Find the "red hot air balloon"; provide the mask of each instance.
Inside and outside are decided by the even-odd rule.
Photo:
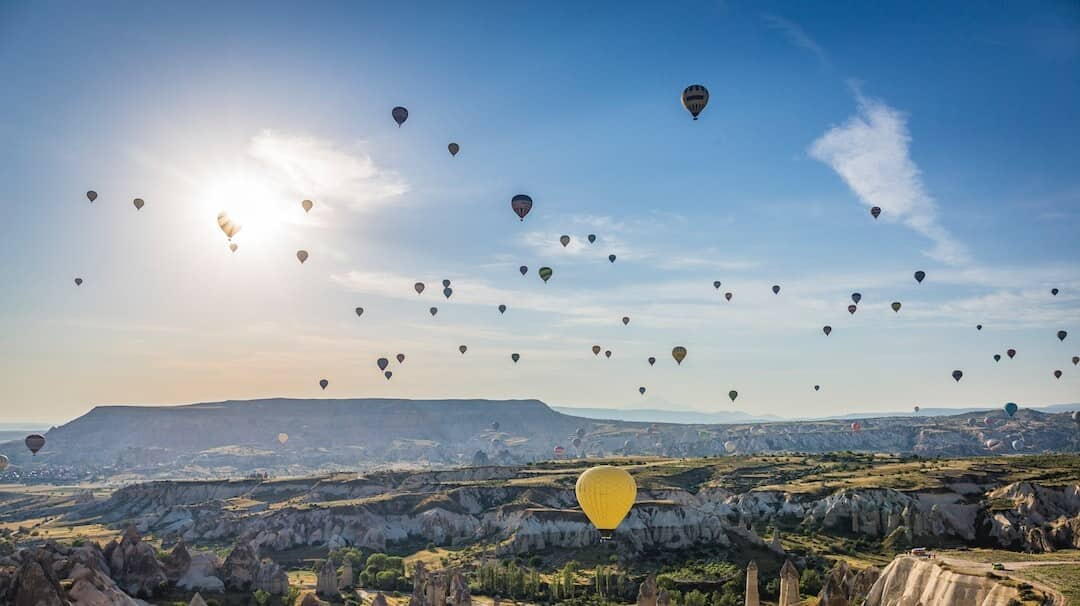
[[[512,198],[511,205],[513,212],[523,221],[525,217],[530,211],[533,205],[533,201],[531,197],[525,194],[517,194]]]
[[[853,422],[850,426],[852,431],[854,432],[858,432],[861,428],[861,424],[857,422]]]

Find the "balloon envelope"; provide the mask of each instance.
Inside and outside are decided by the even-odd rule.
[[[539,276],[546,284],[552,276],[553,272],[550,267],[541,267],[538,271]]]
[[[1053,288],[1051,289],[1051,293],[1054,297],[1055,296],[1059,293],[1059,289],[1057,288]]]
[[[832,327],[828,325],[825,325],[822,330],[826,336],[830,335],[832,331]]]
[[[853,302],[853,303],[858,304],[861,300],[862,296],[861,293],[855,292],[851,294],[851,298]]]
[[[963,374],[961,370],[954,370],[952,373],[952,377],[953,377],[955,381],[959,382],[963,375]]]
[[[74,282],[77,286],[81,286],[82,282],[83,284],[83,279],[81,278],[76,278],[75,277]]]
[[[465,345],[460,345],[458,349],[459,349],[459,352],[463,355],[465,354],[467,350],[467,346]]]
[[[654,357],[649,357],[648,360],[649,365],[651,366],[655,364],[656,360],[656,358]]]
[[[217,222],[220,228],[226,236],[230,239],[241,230],[241,225],[231,220],[226,212],[220,212],[217,218]]]
[[[672,351],[672,356],[679,365],[681,365],[681,363],[686,357],[688,352],[686,348],[682,346],[675,346]]]
[[[46,442],[45,437],[39,434],[31,434],[24,439],[24,443],[26,446],[34,455],[43,448]]]
[[[507,308],[508,307],[504,304],[500,304],[498,307],[498,312],[499,310],[500,314],[504,314]]]
[[[857,306],[854,304],[850,304],[852,305],[848,305],[847,310],[850,312],[848,313],[853,315],[857,310]]]
[[[396,360],[397,360],[399,364],[403,363],[406,357],[404,354],[400,353],[396,355]]]
[[[920,283],[924,280],[925,276],[926,275],[924,271],[920,270],[914,273],[914,277],[917,282]]]
[[[734,402],[738,396],[738,392],[734,390],[730,390],[728,394],[732,402]]]
[[[417,293],[418,294],[422,294],[422,293],[425,289],[425,284],[421,282],[416,282],[414,285],[414,289]]]
[[[302,264],[308,259],[309,255],[306,250],[297,250],[296,256]]]
[[[699,115],[705,108],[709,99],[709,92],[703,85],[697,84],[692,84],[684,89],[681,100],[684,107],[692,116],[695,121],[697,120]]]
[[[616,255],[614,254],[610,254],[608,257],[609,262],[614,263],[616,259]]]
[[[460,146],[456,143],[448,143],[448,151],[452,156],[456,156],[460,149]]]
[[[355,312],[358,317],[362,316],[364,309],[363,307],[355,307]]]
[[[377,366],[381,372],[389,366],[389,360],[386,358],[378,358],[377,361]]]
[[[453,290],[449,287],[447,287],[443,289],[443,293],[446,298],[449,299],[453,293]]]
[[[1067,332],[1064,330],[1059,330],[1056,334],[1059,341],[1064,341],[1067,336]]]
[[[629,512],[636,498],[636,483],[630,474],[623,469],[611,466],[599,466],[587,470],[578,477],[575,491],[578,502],[588,518],[600,532],[602,539],[609,539],[614,531]]]
[[[392,371],[386,370],[383,374],[386,379],[389,380],[391,379],[393,374]]]
[[[289,438],[288,434],[284,433],[279,433],[277,437],[279,443],[283,445],[287,442]]]
[[[587,238],[590,244],[595,242],[597,237],[595,234],[588,234]]]
[[[145,203],[143,199],[139,198],[136,198],[133,200],[133,204],[137,210],[141,210]]]
[[[520,354],[516,353],[512,353],[511,356],[512,361],[516,364],[519,360],[520,358]]]
[[[646,388],[642,386],[643,387],[639,387],[639,392],[642,396],[643,395],[646,393]]]
[[[1007,356],[1011,359],[1015,357],[1016,353],[1017,353],[1015,349],[1008,349],[1006,353],[1007,353]]]
[[[716,289],[718,290],[721,286],[722,285],[721,281],[714,281],[713,283],[714,289]]]
[[[592,345],[592,352],[596,355],[598,356],[601,351],[602,347],[598,345],[594,345],[593,347]]]
[[[438,312],[438,308],[433,306],[429,308],[429,312],[432,317],[435,317]]]
[[[567,247],[571,240],[570,236],[566,235],[562,235],[559,240],[563,247]]]
[[[894,312],[898,312],[901,308],[902,304],[898,301],[891,303],[891,306]]]
[[[773,293],[778,295],[781,289],[782,288],[778,285],[773,285],[772,287],[772,291]]]
[[[628,316],[624,316],[623,318],[622,316],[622,322],[624,325],[628,325],[630,321],[630,319]]]
[[[229,246],[230,250],[234,253],[236,252],[238,248],[238,244],[236,243],[230,243]]]
[[[91,203],[95,201],[97,199],[98,195],[96,191],[91,190],[86,192],[86,196]]]
[[[876,219],[880,216],[881,212],[881,208],[877,206],[875,206],[871,208],[870,212],[874,219]]]
[[[324,390],[327,388],[328,384],[328,380],[322,378],[319,382],[320,387]]]
[[[301,205],[305,212],[309,212],[313,207],[313,203],[310,199],[306,199],[301,202]]]
[[[407,120],[409,113],[405,107],[397,106],[392,109],[392,117],[399,127]]]
[[[730,292],[725,292],[724,296],[727,301],[729,301],[732,299],[733,295],[733,293],[729,291]]]
[[[522,276],[523,276],[527,273],[528,269],[528,267],[524,265],[523,265],[519,267],[519,271]]]
[[[525,217],[530,211],[533,205],[533,201],[530,196],[523,194],[516,194],[511,201],[511,206],[516,215],[523,221]]]

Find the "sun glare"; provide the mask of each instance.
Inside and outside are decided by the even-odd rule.
[[[211,176],[203,182],[209,184],[199,196],[205,203],[206,220],[217,229],[215,221],[219,213],[226,213],[229,219],[241,227],[231,240],[246,248],[245,244],[261,247],[281,234],[283,227],[293,219],[290,214],[302,213],[299,200],[293,200],[272,178],[247,171],[238,170]]]

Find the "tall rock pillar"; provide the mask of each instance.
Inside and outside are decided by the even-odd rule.
[[[750,561],[746,569],[745,606],[760,606],[758,575],[758,568],[755,561]]]
[[[790,560],[786,560],[780,572],[780,587],[779,606],[791,606],[796,604],[800,601],[799,580],[799,574],[797,569]]]

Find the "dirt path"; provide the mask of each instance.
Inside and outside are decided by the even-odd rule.
[[[938,557],[936,561],[941,561],[946,564],[965,571],[972,571],[978,574],[984,574],[991,571],[1017,581],[1029,584],[1052,598],[1054,606],[1068,606],[1064,595],[1056,589],[1045,584],[1015,573],[1027,568],[1051,565],[1067,565],[1076,566],[1080,574],[1080,563],[1074,560],[1070,561],[1035,561],[1002,563],[1005,569],[994,571],[992,564],[952,557]]]

